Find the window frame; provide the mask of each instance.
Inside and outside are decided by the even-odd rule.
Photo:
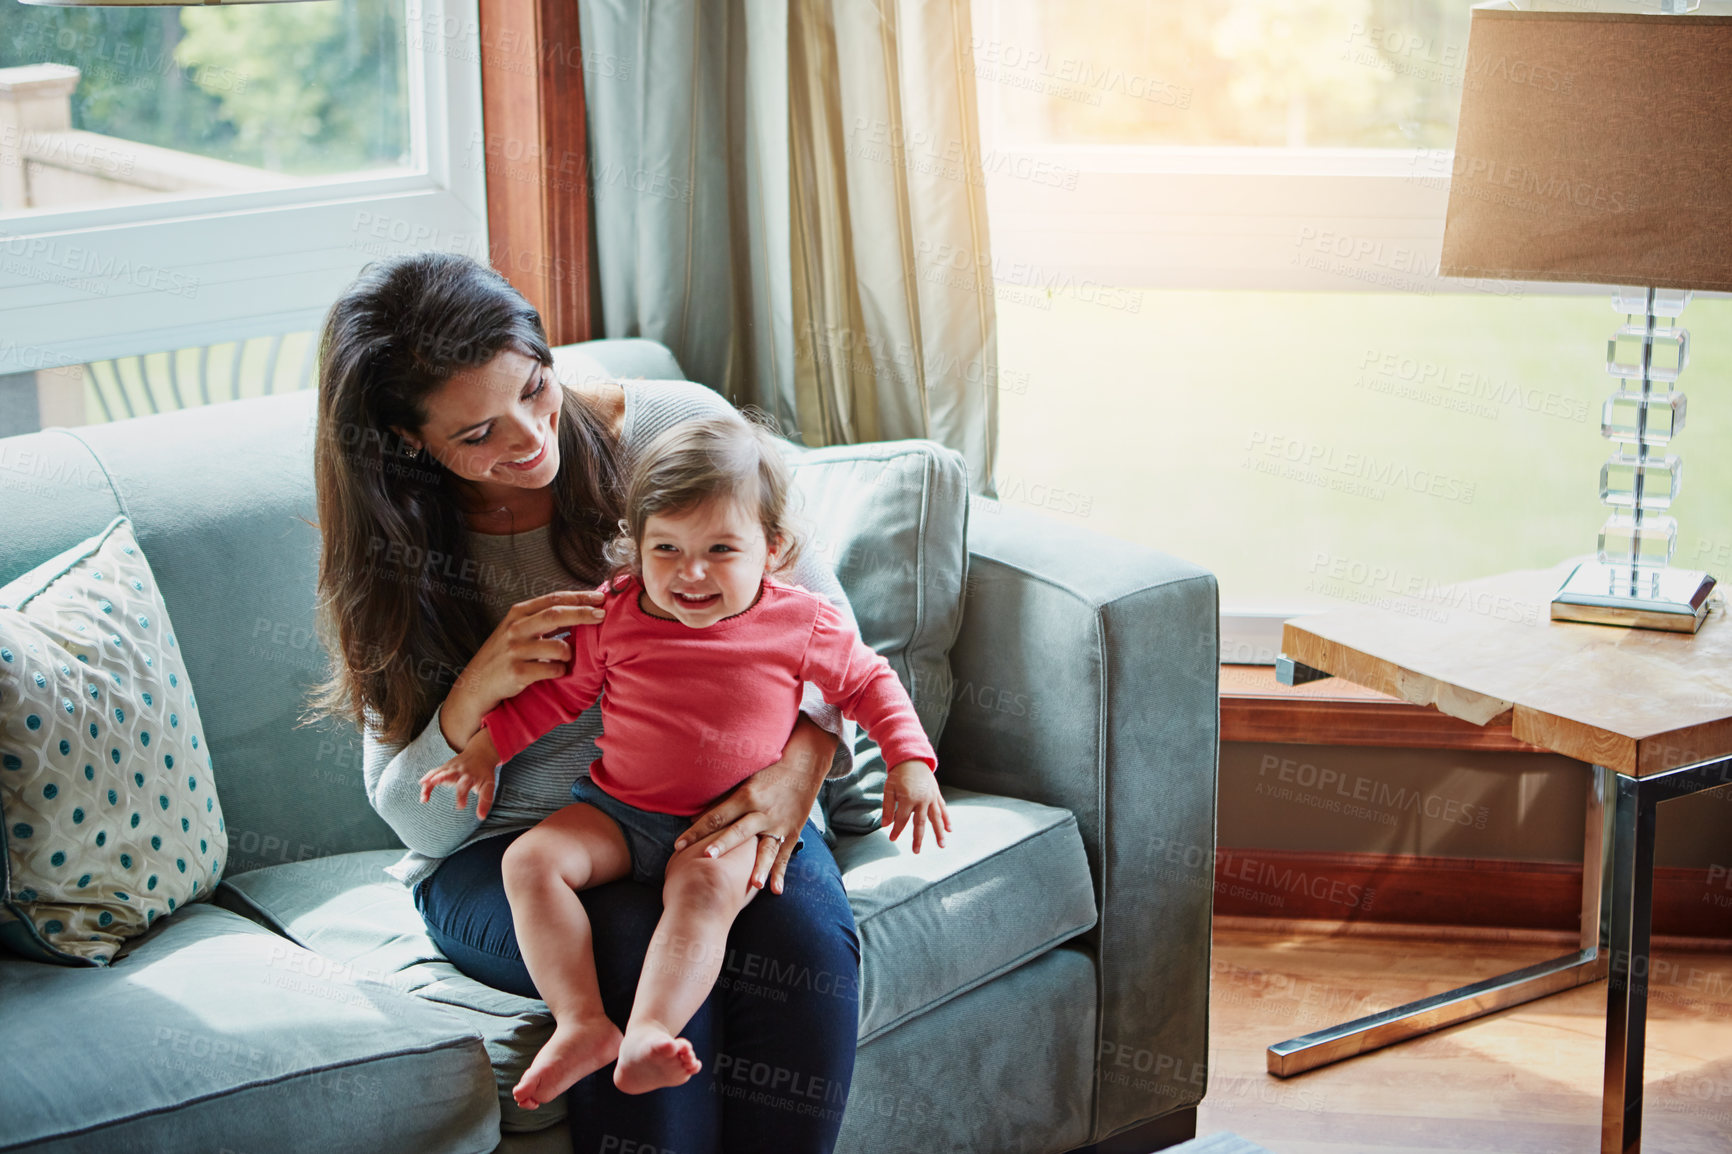
[[[1296,291],[1475,292],[1504,296],[1602,294],[1609,290],[1599,285],[1444,277],[1438,273],[1454,150],[1215,148],[1144,146],[1028,146],[998,150],[988,145],[982,155],[993,225],[992,256],[995,278],[1015,283],[1070,282],[1082,288]]]
[[[318,327],[331,302],[366,262],[377,256],[424,247],[464,251],[485,259],[488,233],[482,133],[481,39],[478,33],[478,0],[405,0],[405,28],[411,154],[422,157],[423,171],[320,180],[307,186],[72,209],[0,218],[0,374],[39,370],[123,356]]]

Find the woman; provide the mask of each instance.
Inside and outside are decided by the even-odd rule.
[[[598,708],[539,740],[505,765],[486,821],[443,788],[422,805],[418,779],[456,754],[449,735],[473,733],[481,715],[533,682],[562,674],[571,652],[562,634],[600,620],[601,549],[619,523],[619,481],[629,457],[669,424],[729,407],[716,393],[683,381],[562,387],[537,314],[498,274],[459,255],[425,254],[370,264],[333,307],[323,332],[315,465],[321,535],[321,627],[337,667],[315,696],[314,711],[349,716],[364,730],[367,796],[411,852],[391,871],[412,888],[431,937],[458,968],[489,986],[537,997],[518,950],[501,878],[501,856],[518,834],[568,802],[571,782],[597,756]],[[811,687],[782,757],[698,816],[684,838],[728,849],[756,837],[754,884],[770,889],[733,925],[722,979],[687,1030],[704,1070],[682,1086],[633,1097],[617,1092],[606,1067],[574,1086],[568,1104],[575,1151],[640,1147],[682,1151],[831,1150],[855,1059],[859,948],[835,860],[809,817],[825,773],[848,771],[852,729]],[[598,975],[608,1016],[624,1022],[660,904],[655,890],[627,881],[583,892],[582,901],[594,925]],[[793,580],[827,596],[853,621],[833,572],[809,558]],[[766,1068],[826,1094],[801,1101],[763,1094],[752,1076]]]

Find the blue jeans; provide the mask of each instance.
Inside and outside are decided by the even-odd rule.
[[[575,1154],[642,1148],[690,1154],[744,1154],[749,1151],[828,1152],[834,1147],[852,1074],[858,1029],[859,938],[836,863],[818,830],[809,822],[803,831],[804,847],[789,863],[782,895],[763,890],[741,913],[729,934],[727,954],[716,986],[684,1031],[704,1068],[685,1084],[640,1095],[624,1095],[612,1084],[612,1064],[580,1081],[568,1093],[568,1113]],[[432,939],[459,970],[478,981],[522,996],[539,997],[520,955],[501,876],[501,857],[518,833],[485,838],[450,855],[413,893]],[[591,922],[604,1011],[618,1025],[627,1020],[645,954],[661,910],[659,889],[625,879],[581,892]]]

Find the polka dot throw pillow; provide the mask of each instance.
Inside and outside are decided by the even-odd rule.
[[[0,896],[0,944],[37,960],[99,965],[111,962],[121,944],[188,902],[209,896],[219,881],[228,843],[197,705],[167,612],[129,520],[120,516],[99,534],[0,589],[0,843],[4,849],[4,884]]]

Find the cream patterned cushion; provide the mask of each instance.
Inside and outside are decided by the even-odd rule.
[[[228,846],[193,691],[156,583],[127,518],[118,516],[104,531],[0,588],[0,842],[4,848],[4,885],[0,892],[0,944],[39,960],[91,964],[110,963],[121,944],[176,908],[215,891]]]

